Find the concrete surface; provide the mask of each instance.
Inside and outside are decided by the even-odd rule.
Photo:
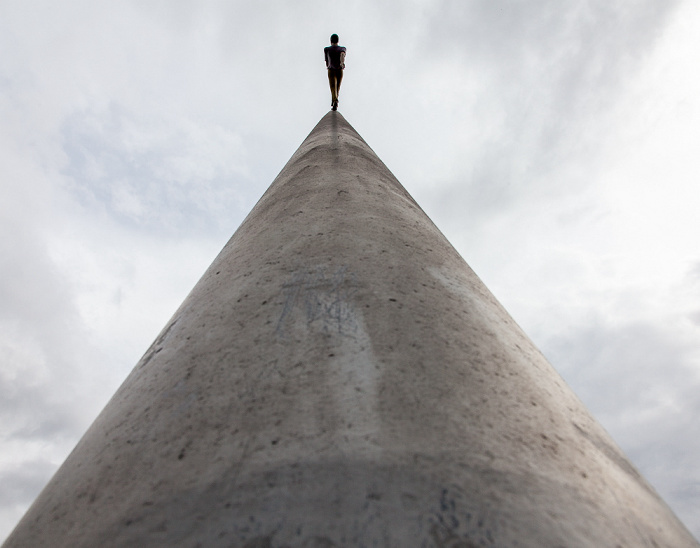
[[[9,547],[184,546],[262,548],[303,547],[682,547],[699,546],[381,161],[338,112],[328,113],[302,144],[22,520],[5,545]]]

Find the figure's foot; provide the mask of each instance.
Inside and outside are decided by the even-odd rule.
[[[332,110],[335,111],[337,110],[338,105],[338,101],[336,100],[332,102]]]

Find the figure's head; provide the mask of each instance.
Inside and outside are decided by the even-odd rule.
[[[338,44],[339,40],[339,38],[337,34],[332,34],[330,38],[331,45],[332,44]]]

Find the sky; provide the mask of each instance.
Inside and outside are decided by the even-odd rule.
[[[9,532],[311,129],[329,109],[330,99],[322,51],[334,31],[348,50],[339,109],[412,195],[696,537],[700,537],[700,219],[700,64],[700,4],[695,0],[350,0],[332,3],[316,0],[245,2],[241,0],[0,0],[0,540]]]

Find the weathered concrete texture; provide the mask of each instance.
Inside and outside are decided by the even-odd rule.
[[[358,547],[698,547],[697,543],[640,475],[386,167],[338,112],[324,116],[264,195],[15,530],[6,546]]]

